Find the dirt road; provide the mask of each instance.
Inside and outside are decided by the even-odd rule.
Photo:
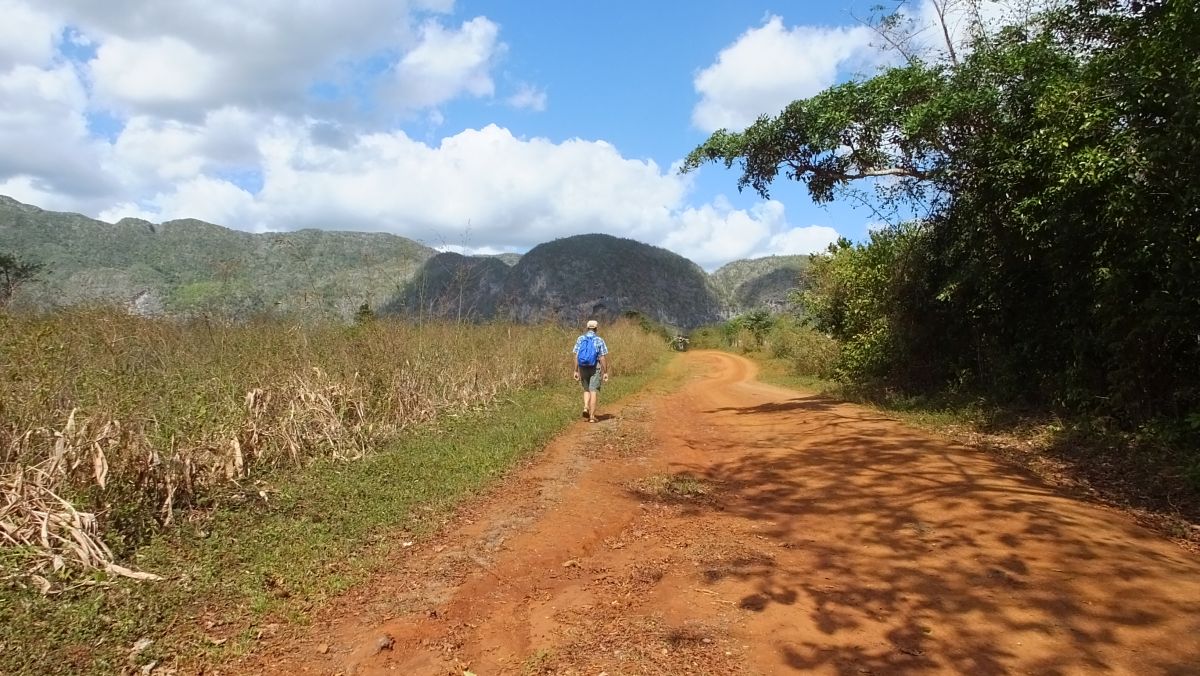
[[[1021,471],[901,424],[877,412],[758,383],[751,362],[720,352],[683,354],[673,365],[685,384],[671,392],[646,393],[595,426],[580,422],[495,493],[464,509],[441,534],[406,551],[392,574],[352,593],[270,650],[254,668],[278,674],[607,674],[893,674],[897,673],[1200,674],[1200,560],[1116,512],[1062,496]]]

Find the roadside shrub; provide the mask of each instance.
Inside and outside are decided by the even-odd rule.
[[[832,377],[839,358],[839,345],[836,341],[808,326],[792,315],[780,315],[775,321],[764,342],[764,348],[770,357],[787,361],[795,374],[799,375],[822,378]]]
[[[688,337],[690,342],[688,346],[692,349],[723,349],[728,347],[725,340],[724,330],[722,325],[708,326],[702,327],[693,331]]]

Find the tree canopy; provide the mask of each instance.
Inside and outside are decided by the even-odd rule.
[[[21,286],[36,278],[43,266],[40,264],[21,260],[11,255],[0,253],[0,307],[6,306],[17,289]]]

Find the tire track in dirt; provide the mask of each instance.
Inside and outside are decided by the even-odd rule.
[[[336,601],[310,626],[269,647],[248,670],[279,674],[552,674],[892,674],[896,673],[1195,674],[1200,663],[1200,561],[1118,512],[1074,500],[990,456],[917,431],[873,411],[752,381],[755,367],[743,358],[713,351],[682,354],[671,367],[689,378],[676,392],[642,395],[600,424],[575,426],[498,490],[463,509],[439,535],[408,550],[393,572]]]

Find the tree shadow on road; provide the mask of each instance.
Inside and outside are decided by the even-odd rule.
[[[881,674],[939,669],[971,674],[1032,673],[1186,673],[1200,662],[1200,567],[1181,550],[1118,516],[1064,496],[1027,472],[897,424],[894,420],[815,395],[739,408],[706,410],[706,423],[719,430],[702,445],[708,460],[671,468],[720,488],[719,499],[689,504],[692,515],[706,511],[747,525],[774,549],[772,554],[737,560],[700,579],[710,586],[732,578],[751,584],[754,591],[738,601],[740,611],[765,615],[783,606],[804,611],[810,626],[774,637],[782,669]]]

